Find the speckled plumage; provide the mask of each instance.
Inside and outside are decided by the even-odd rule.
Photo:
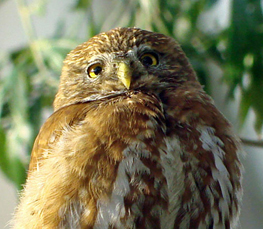
[[[241,182],[242,167],[239,160],[239,143],[232,131],[229,123],[215,107],[212,100],[203,90],[193,70],[179,45],[172,39],[160,34],[134,28],[118,28],[99,34],[70,52],[64,62],[59,89],[54,102],[54,112],[42,127],[33,148],[27,181],[14,219],[14,228],[53,228],[150,228],[207,229],[234,228],[237,224],[242,193]],[[87,70],[96,64],[100,66],[94,78],[88,76]],[[145,54],[153,55],[157,60],[155,65],[149,59],[142,60]],[[123,78],[119,78],[120,73],[130,80],[130,86],[123,83]],[[120,69],[120,62],[125,70]]]

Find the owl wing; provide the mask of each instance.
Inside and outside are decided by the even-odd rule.
[[[181,185],[179,190],[176,194],[179,199],[180,207],[176,210],[175,225],[189,225],[189,228],[197,228],[201,225],[217,226],[227,228],[232,228],[239,213],[239,206],[241,198],[241,175],[242,167],[239,159],[240,145],[239,141],[233,133],[232,128],[229,123],[213,104],[212,99],[199,87],[194,84],[189,84],[175,90],[167,90],[163,96],[167,108],[166,111],[167,126],[170,127],[168,133],[168,144],[170,144],[174,155],[178,155],[179,150],[181,164],[177,168],[177,174],[180,174]],[[191,217],[194,215],[198,215],[198,217]],[[178,184],[175,184],[178,190]],[[176,140],[179,143],[175,144]]]
[[[63,131],[70,128],[85,118],[86,114],[89,109],[90,105],[89,103],[78,103],[80,104],[75,104],[67,106],[61,108],[51,115],[43,125],[40,130],[38,135],[34,143],[31,155],[31,159],[29,167],[29,174],[39,167],[41,165],[41,161],[48,157],[49,150],[58,142],[61,136]]]

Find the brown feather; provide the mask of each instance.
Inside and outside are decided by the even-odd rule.
[[[211,98],[205,93],[185,55],[178,44],[172,39],[160,34],[134,28],[118,28],[97,35],[70,52],[64,62],[59,89],[54,102],[54,112],[43,125],[33,147],[27,181],[14,219],[14,228],[166,228],[234,228],[238,220],[242,190],[241,184],[242,170],[239,141],[232,132],[230,124],[215,107]],[[121,61],[129,70],[131,82],[129,90],[118,78],[118,65]],[[97,77],[89,77],[87,69],[94,64],[100,67]],[[157,59],[156,65],[152,65],[151,56]],[[144,54],[148,54],[148,59],[142,61]]]

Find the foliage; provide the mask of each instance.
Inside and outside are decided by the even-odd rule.
[[[232,94],[234,90],[239,85],[242,91],[241,95],[240,118],[243,123],[250,108],[253,108],[256,115],[256,119],[255,128],[258,133],[260,133],[263,125],[263,104],[261,99],[263,98],[263,19],[263,14],[260,1],[252,0],[233,0],[233,8],[228,36],[228,42],[226,54],[226,61],[224,64],[225,74],[225,78],[230,87],[230,93]]]
[[[67,14],[72,14],[75,19],[89,22],[84,28],[73,23],[66,25],[66,17],[57,26],[56,32],[52,37],[41,38],[36,35],[32,25],[33,15],[45,15],[45,6],[50,3],[46,0],[37,0],[28,5],[23,0],[17,0],[17,5],[29,43],[23,47],[1,55],[0,102],[0,165],[3,172],[20,188],[25,179],[25,171],[29,160],[29,156],[34,140],[47,113],[50,114],[50,109],[57,87],[62,63],[65,56],[69,51],[84,40],[100,32],[118,26],[134,26],[163,33],[175,37],[181,44],[194,67],[205,89],[209,92],[209,79],[206,66],[206,60],[213,59],[224,72],[224,80],[229,88],[229,98],[233,98],[237,87],[241,92],[240,115],[241,124],[245,121],[248,112],[251,108],[255,111],[256,119],[255,127],[259,134],[263,123],[263,106],[261,102],[263,81],[263,27],[262,8],[259,0],[231,0],[231,15],[229,25],[216,31],[205,31],[200,22],[205,13],[216,7],[219,1],[215,0],[190,0],[186,1],[180,0],[111,0],[106,14],[103,10],[98,18],[97,13],[101,8],[95,1],[87,0],[76,0]]]

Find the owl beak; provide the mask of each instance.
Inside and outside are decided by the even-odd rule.
[[[127,89],[131,88],[130,87],[131,82],[132,74],[130,67],[125,63],[124,62],[120,62],[118,65],[117,75],[118,77]]]

